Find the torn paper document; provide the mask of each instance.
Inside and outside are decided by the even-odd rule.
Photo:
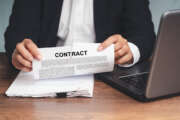
[[[81,75],[90,74],[113,71],[114,67],[114,45],[112,45],[104,50],[100,52],[97,50],[100,44],[94,43],[86,44],[88,43],[84,44],[76,44],[72,46],[59,47],[45,48],[40,48],[39,50],[42,56],[43,57],[41,61],[34,60],[33,63],[33,71],[35,79],[41,79],[56,78],[68,76]]]
[[[79,96],[84,97],[93,97],[94,81],[94,76],[92,75],[79,76],[69,77],[60,78],[56,79],[52,79],[36,80],[34,79],[33,74],[32,72],[26,73],[28,72],[20,72],[14,81],[11,85],[6,92],[6,95],[12,97],[55,97],[59,94],[64,93],[62,94],[66,93],[66,97],[75,97]]]

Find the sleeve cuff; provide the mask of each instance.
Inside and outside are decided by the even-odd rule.
[[[140,51],[138,47],[134,44],[130,42],[128,42],[128,44],[132,52],[134,61],[133,62],[132,64],[129,64],[121,65],[120,64],[117,66],[122,67],[131,67],[137,63],[139,62],[140,56]]]

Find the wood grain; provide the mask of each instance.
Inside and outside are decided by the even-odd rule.
[[[41,99],[35,98],[10,98],[5,96],[4,94],[7,89],[12,82],[15,77],[16,77],[17,73],[11,69],[4,54],[5,53],[0,53],[0,120],[180,120],[180,97],[176,97],[148,103],[140,103],[114,89],[100,81],[97,80],[95,83],[94,96],[93,98],[39,98]]]

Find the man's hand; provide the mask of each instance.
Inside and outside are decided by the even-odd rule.
[[[120,35],[114,35],[110,37],[102,43],[101,44],[98,49],[100,51],[104,50],[104,49],[113,44],[115,45],[115,63],[117,64],[121,64],[121,65],[125,64],[129,64],[133,63],[133,55],[128,44],[128,41]]]
[[[17,44],[12,56],[12,63],[16,69],[21,70],[26,72],[30,72],[32,69],[32,62],[34,58],[38,60],[42,60],[40,59],[42,58],[38,50],[38,48],[34,42],[32,40],[28,39],[24,39],[23,41]]]

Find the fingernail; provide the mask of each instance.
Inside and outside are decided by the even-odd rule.
[[[102,51],[104,49],[101,45],[98,49],[98,51]]]
[[[38,60],[41,60],[43,58],[41,57],[43,56],[39,55],[37,56]]]

